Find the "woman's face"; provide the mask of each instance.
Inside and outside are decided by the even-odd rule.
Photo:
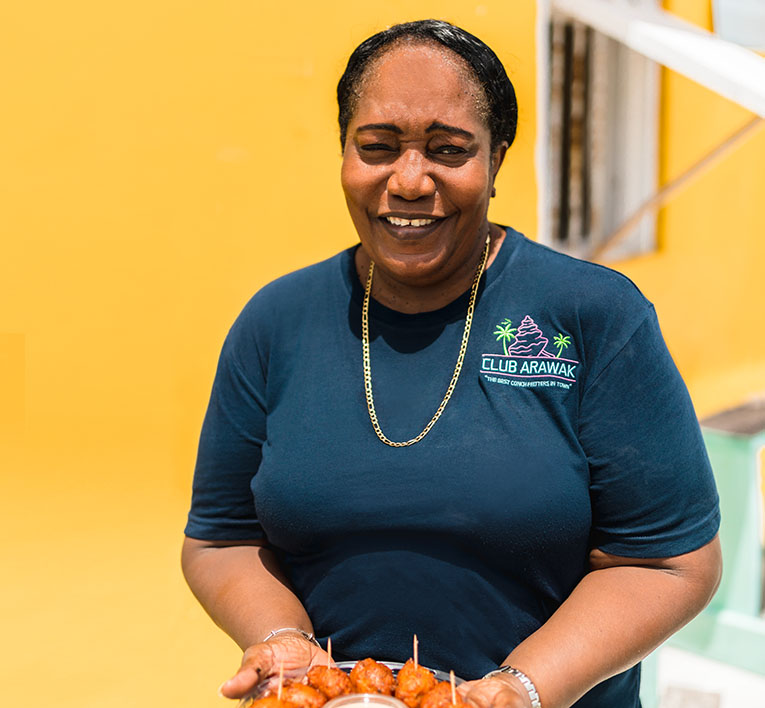
[[[494,179],[504,153],[504,145],[491,154],[489,129],[479,110],[486,103],[479,87],[469,78],[460,58],[447,50],[426,45],[402,45],[387,52],[368,68],[353,117],[349,123],[343,156],[342,183],[349,211],[365,251],[387,278],[409,286],[431,286],[464,276],[464,271],[475,267],[488,231],[487,212]]]

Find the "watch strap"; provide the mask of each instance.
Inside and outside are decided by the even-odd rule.
[[[486,674],[483,678],[488,678],[502,674],[508,674],[513,676],[518,679],[527,691],[531,702],[532,708],[541,708],[541,704],[536,687],[531,679],[523,672],[511,666],[502,666]]]

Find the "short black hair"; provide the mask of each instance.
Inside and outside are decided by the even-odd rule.
[[[360,91],[360,84],[371,61],[380,56],[394,43],[408,41],[442,45],[461,57],[466,63],[484,93],[487,104],[487,121],[491,136],[491,147],[493,151],[503,140],[512,145],[516,132],[518,108],[514,87],[507,75],[503,65],[491,48],[475,36],[456,26],[444,21],[428,19],[394,25],[364,40],[352,53],[337,88],[341,146],[345,145],[348,124],[353,116]]]

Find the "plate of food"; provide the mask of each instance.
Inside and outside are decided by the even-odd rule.
[[[248,695],[240,701],[239,708],[442,708],[465,706],[455,689],[463,680],[450,673],[432,669],[418,664],[416,655],[405,663],[381,661],[368,658],[355,662],[334,662],[290,671],[284,671],[263,681]]]

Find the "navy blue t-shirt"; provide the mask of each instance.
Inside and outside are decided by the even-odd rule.
[[[186,535],[207,540],[266,539],[277,553],[322,642],[331,635],[337,659],[377,658],[404,662],[411,654],[412,634],[418,634],[421,663],[471,679],[494,669],[517,644],[545,622],[587,572],[589,548],[631,557],[667,557],[693,551],[714,538],[719,522],[717,495],[699,428],[687,391],[663,342],[653,307],[627,278],[609,269],[558,254],[509,229],[500,251],[482,280],[461,378],[439,421],[422,441],[408,448],[387,447],[375,435],[368,416],[364,390],[360,333],[362,292],[353,261],[354,249],[274,281],[255,295],[234,324],[224,345],[201,437]],[[372,301],[370,309],[371,364],[375,404],[382,429],[391,440],[409,440],[423,429],[442,400],[456,363],[468,300],[468,292],[441,310],[405,315]],[[638,706],[638,667],[597,686],[576,705],[622,708]]]

